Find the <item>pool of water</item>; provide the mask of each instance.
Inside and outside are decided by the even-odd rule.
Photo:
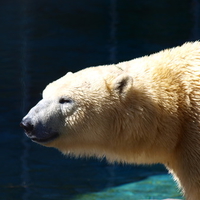
[[[91,66],[114,63],[153,53],[162,49],[182,44],[186,41],[199,39],[199,2],[195,0],[190,1],[184,0],[143,1],[137,0],[133,1],[123,0],[84,0],[76,1],[70,0],[64,1],[42,0],[38,1],[32,0],[10,0],[0,2],[0,37],[1,41],[0,50],[0,100],[1,104],[0,111],[0,158],[1,162],[0,169],[0,199],[7,200],[21,199],[25,200],[40,199],[78,199],[82,200],[103,199],[145,199],[182,198],[174,182],[163,166],[159,165],[151,166],[110,165],[105,160],[99,161],[92,159],[79,159],[67,158],[62,155],[57,150],[40,146],[29,141],[19,127],[19,122],[25,114],[41,97],[41,93],[46,84],[62,76],[69,71],[76,71]]]

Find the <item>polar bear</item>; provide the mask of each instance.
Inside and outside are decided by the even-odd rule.
[[[84,69],[75,73],[69,72],[63,77],[49,84],[43,92],[43,99],[34,107],[29,112],[22,120],[21,125],[24,129],[28,137],[33,141],[48,147],[55,147],[65,154],[72,154],[78,156],[95,156],[99,157],[106,156],[109,161],[114,161],[140,164],[161,163],[165,165],[173,175],[178,183],[181,187],[187,200],[196,200],[200,199],[200,42],[191,42],[175,48],[165,50],[152,55],[143,57],[113,65],[92,67]]]

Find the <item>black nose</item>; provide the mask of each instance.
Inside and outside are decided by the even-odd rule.
[[[33,131],[34,127],[35,126],[31,123],[31,119],[30,118],[27,118],[23,119],[21,123],[20,122],[20,126],[27,132],[25,133],[31,133]]]

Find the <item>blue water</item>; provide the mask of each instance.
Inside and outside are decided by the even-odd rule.
[[[77,1],[71,0],[39,0],[9,0],[0,2],[0,100],[1,104],[0,111],[0,176],[0,199],[7,200],[27,200],[44,199],[61,200],[74,199],[78,200],[121,199],[145,199],[182,198],[174,182],[163,166],[159,165],[151,166],[109,165],[105,160],[99,161],[92,159],[79,159],[67,158],[55,149],[46,148],[31,142],[25,137],[23,132],[19,127],[19,122],[25,114],[41,97],[41,92],[48,83],[62,76],[68,71],[76,71],[91,66],[114,63],[153,53],[162,49],[182,44],[186,41],[200,39],[199,24],[200,20],[198,0],[189,1],[185,0],[142,1],[138,0],[133,1],[125,0],[81,0]]]

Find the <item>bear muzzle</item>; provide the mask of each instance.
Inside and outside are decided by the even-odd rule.
[[[31,119],[32,118],[26,117],[24,118],[23,118],[20,124],[20,125],[24,130],[26,135],[33,141],[39,143],[46,143],[51,141],[55,139],[59,136],[59,133],[57,132],[55,132],[50,129],[47,130],[46,128],[41,125],[34,125],[34,124]]]

